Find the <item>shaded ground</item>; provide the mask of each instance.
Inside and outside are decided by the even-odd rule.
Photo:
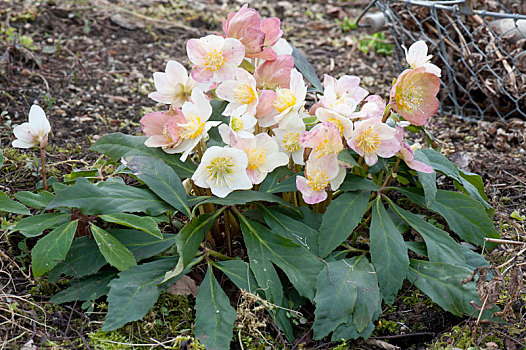
[[[106,132],[138,133],[140,117],[156,106],[146,95],[153,90],[152,72],[163,70],[166,60],[173,59],[188,65],[184,49],[186,40],[220,31],[220,20],[242,3],[226,5],[219,1],[119,1],[42,1],[39,5],[31,1],[5,1],[0,4],[0,110],[5,111],[0,118],[0,141],[6,160],[0,171],[0,190],[11,195],[18,190],[34,189],[38,176],[32,153],[11,149],[12,127],[26,120],[30,106],[36,102],[45,108],[53,129],[47,150],[51,173],[58,176],[92,163],[98,156],[87,151],[91,143]],[[482,175],[488,195],[496,209],[495,222],[506,239],[525,240],[524,224],[509,217],[515,211],[525,216],[526,181],[525,122],[468,124],[445,116],[436,116],[428,127],[451,158],[462,168]],[[320,75],[324,73],[333,75],[354,74],[362,77],[363,85],[371,92],[387,96],[391,82],[397,73],[391,60],[372,52],[365,54],[358,49],[359,32],[343,32],[340,23],[345,23],[345,17],[356,17],[368,1],[335,2],[321,1],[312,2],[260,1],[252,4],[265,16],[276,16],[282,19],[283,36],[304,52]],[[19,348],[31,339],[37,346],[49,340],[70,348],[91,347],[89,332],[96,334],[105,305],[95,305],[94,313],[88,317],[78,305],[52,307],[47,301],[57,287],[40,280],[35,287],[24,274],[28,265],[27,247],[35,242],[1,234],[1,249],[15,260],[0,257],[0,316],[0,338],[6,348]],[[425,348],[425,343],[463,347],[473,338],[471,345],[490,348],[494,342],[499,348],[522,349],[525,333],[524,290],[516,306],[518,318],[507,326],[488,325],[476,326],[473,321],[459,319],[444,312],[406,285],[394,306],[385,310],[377,329],[376,340],[389,341],[402,347]],[[159,329],[135,324],[127,332],[137,334],[136,342],[151,343]],[[517,252],[517,246],[501,246],[488,257],[498,265]],[[338,345],[312,341],[307,326],[294,346],[304,343],[304,348],[332,348]],[[168,300],[147,317],[153,320],[162,316],[170,321],[174,315],[167,305],[176,301]],[[184,316],[183,327],[175,327],[163,338],[176,336],[191,328],[191,314]],[[359,348],[375,348],[375,343],[353,343]],[[275,334],[269,326],[265,333],[271,341]],[[515,262],[520,264],[524,258],[518,257]],[[449,339],[444,332],[452,333]]]

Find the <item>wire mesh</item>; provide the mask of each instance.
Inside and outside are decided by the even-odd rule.
[[[498,118],[506,120],[516,117],[526,119],[526,2],[518,0],[499,1],[477,0],[425,1],[409,0],[377,0],[376,5],[383,13],[392,32],[395,43],[395,55],[400,69],[405,65],[405,54],[401,46],[409,47],[416,40],[425,40],[430,47],[430,53],[434,55],[432,62],[442,68],[441,110],[461,118],[471,120],[494,119]]]

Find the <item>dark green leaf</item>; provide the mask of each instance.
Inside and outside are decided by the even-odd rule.
[[[424,257],[427,257],[428,255],[426,245],[424,242],[414,241],[416,242],[405,242],[405,243],[407,247],[408,248],[415,253]]]
[[[318,248],[319,232],[299,221],[295,220],[288,216],[282,213],[274,207],[259,206],[266,223],[274,233],[275,231],[282,236],[291,240],[305,247],[313,254],[317,256],[318,254]]]
[[[106,231],[91,223],[91,232],[98,246],[100,251],[108,263],[121,271],[128,269],[131,267],[136,265],[136,261],[132,253],[119,241]]]
[[[103,220],[107,222],[116,223],[125,226],[143,231],[157,238],[162,239],[162,234],[158,227],[156,222],[153,218],[145,216],[141,217],[136,215],[123,213],[115,213],[117,214],[100,215],[99,217]]]
[[[271,261],[283,270],[297,290],[300,294],[312,300],[314,296],[315,281],[319,272],[322,268],[322,263],[312,254],[308,250],[288,239],[282,237],[278,234],[255,222],[249,220],[239,215],[241,228],[250,259],[251,268],[253,266],[254,260]],[[262,288],[266,288],[264,283],[259,279],[256,270],[253,269],[258,283]]]
[[[250,269],[249,264],[241,260],[237,259],[235,260],[230,260],[218,262],[213,264],[213,265],[227,275],[228,278],[240,289],[253,293],[258,287],[258,286],[253,273]]]
[[[338,341],[354,339],[362,338],[367,340],[372,334],[375,329],[375,326],[373,322],[370,322],[367,326],[362,332],[358,332],[354,323],[353,316],[354,315],[350,315],[346,323],[339,326],[333,333],[331,337],[331,341]],[[382,314],[382,305],[380,297],[377,308],[371,320],[374,321]]]
[[[432,205],[436,197],[437,188],[436,185],[436,172],[431,173],[427,173],[417,172],[419,179],[424,191],[425,195],[426,206]],[[422,162],[426,164],[430,164],[429,160],[425,153],[420,150],[415,150],[415,160]]]
[[[323,93],[323,87],[314,69],[305,56],[296,48],[289,43],[293,50],[292,54],[293,60],[294,58],[295,65],[298,70],[304,77],[306,79],[311,83],[314,89],[313,91]]]
[[[44,230],[55,227],[65,222],[70,221],[71,215],[66,213],[44,213],[46,214],[35,215],[24,218],[17,222],[13,230],[14,231],[20,231],[24,236],[29,237],[35,237],[40,235]]]
[[[232,192],[224,198],[214,197],[200,197],[191,205],[210,203],[227,206],[230,205],[238,205],[245,204],[251,202],[267,202],[283,204],[283,205],[290,206],[290,204],[284,201],[279,197],[270,193],[255,191],[249,190],[251,191],[236,191]]]
[[[180,179],[172,168],[166,164],[163,160],[150,156],[132,156],[126,158],[126,166],[157,195],[172,206],[189,217],[191,217],[191,212],[188,206],[186,192]]]
[[[283,166],[277,168],[266,176],[265,180],[260,184],[259,191],[264,192],[272,193],[289,192],[297,190],[296,185],[296,176],[287,167]],[[286,179],[282,180],[285,176],[289,176]]]
[[[34,208],[43,208],[54,198],[53,194],[47,191],[42,191],[38,193],[35,193],[27,191],[22,191],[15,193],[14,197],[25,205]]]
[[[196,311],[195,328],[195,335],[204,346],[210,350],[221,350],[230,348],[230,344],[233,334],[233,329],[236,316],[236,311],[230,304],[230,300],[214,277],[213,272],[210,266],[199,288],[197,295],[195,307]]]
[[[372,207],[372,219],[370,229],[370,249],[371,259],[376,271],[378,280],[383,298],[388,305],[392,304],[398,291],[401,287],[406,275],[409,264],[409,260],[407,250],[402,236],[391,220],[381,201],[379,196]]]
[[[360,176],[352,174],[347,174],[346,178],[340,186],[338,190],[347,191],[378,191],[379,189],[375,183],[370,180]]]
[[[109,229],[108,232],[128,248],[133,254],[137,262],[151,257],[161,253],[175,244],[177,235],[164,233],[162,239],[156,238],[142,231],[138,231],[125,229]]]
[[[49,301],[53,303],[58,304],[75,301],[95,300],[102,296],[107,294],[110,289],[108,283],[116,277],[117,277],[117,271],[113,269],[108,269],[91,276],[78,280],[75,278],[71,279],[69,283],[69,287],[54,295]]]
[[[319,243],[319,256],[324,258],[343,242],[345,241],[362,219],[368,204],[370,193],[369,191],[357,191],[355,192],[348,192],[344,193],[334,200],[330,204],[325,212],[320,230]]]
[[[356,166],[358,166],[358,164],[356,160],[354,158],[349,151],[343,150],[339,152],[337,157],[339,161],[341,161],[351,166],[351,167]]]
[[[78,221],[76,220],[63,224],[52,231],[38,241],[31,251],[32,270],[35,277],[38,277],[49,271],[61,261],[64,260],[70,248],[77,228]]]
[[[119,161],[123,157],[134,155],[151,156],[161,159],[168,165],[173,168],[180,178],[187,178],[191,177],[196,169],[196,165],[189,160],[181,162],[178,157],[164,152],[159,148],[150,148],[145,146],[146,137],[142,136],[137,136],[127,135],[120,133],[110,133],[102,136],[91,148],[91,150],[108,155],[112,160]]]
[[[483,257],[479,254],[468,248],[462,245],[461,247],[462,251],[463,254],[466,261],[466,265],[469,269],[474,270],[479,267],[486,266],[490,266],[491,264]]]
[[[107,331],[114,330],[123,326],[129,322],[142,319],[146,314],[154,305],[163,289],[156,285],[161,282],[165,273],[174,266],[177,260],[177,256],[158,260],[133,267],[128,270],[119,273],[119,278],[111,281],[109,285],[110,289],[108,296],[108,310],[102,330]]]
[[[143,212],[149,215],[155,216],[165,212],[171,209],[165,202],[149,190],[126,185],[118,182],[102,182],[96,185],[91,184],[85,178],[79,178],[75,185],[69,187],[61,191],[49,204],[47,209],[62,207],[72,207],[81,209],[85,214],[92,215],[109,214],[127,212]]]
[[[0,212],[5,212],[19,214],[30,215],[30,211],[24,205],[13,200],[3,193],[0,192]]]

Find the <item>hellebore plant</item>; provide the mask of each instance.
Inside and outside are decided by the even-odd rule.
[[[222,273],[239,288],[257,297],[290,343],[297,336],[290,320],[306,310],[313,314],[313,339],[329,338],[335,341],[370,337],[384,304],[392,305],[405,280],[422,290],[436,303],[453,314],[489,316],[497,307],[489,303],[476,310],[470,302],[481,303],[474,283],[459,283],[478,267],[489,264],[478,252],[488,237],[499,237],[490,218],[491,211],[479,176],[463,171],[433,147],[426,131],[426,148],[404,139],[404,133],[425,131],[425,124],[438,110],[439,68],[430,64],[425,43],[419,41],[407,51],[410,68],[398,75],[387,101],[361,87],[359,77],[346,75],[337,79],[325,74],[323,86],[305,57],[283,39],[278,18],[261,19],[259,13],[246,5],[223,21],[223,33],[189,40],[186,47],[191,67],[190,77],[180,63],[169,60],[164,73],[154,73],[155,89],[149,97],[166,106],[141,118],[143,137],[116,133],[102,136],[91,148],[108,156],[107,162],[66,176],[30,215],[11,228],[31,238],[47,232],[32,249],[32,268],[35,278],[47,274],[52,281],[76,271],[70,287],[51,298],[54,303],[96,299],[107,295],[108,313],[102,330],[112,330],[145,316],[162,292],[197,265],[208,265],[196,299],[195,336],[210,349],[229,349],[237,313],[214,275]],[[43,111],[37,127],[32,125],[16,129],[14,146],[42,144],[50,127],[44,128]],[[437,172],[453,180],[458,192],[441,190],[436,185]],[[305,79],[313,85],[310,95]]]

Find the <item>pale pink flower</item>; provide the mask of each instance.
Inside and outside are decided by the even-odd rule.
[[[257,84],[257,88],[261,90],[267,89],[268,90],[274,90],[277,88],[290,88],[290,73],[294,66],[294,59],[289,55],[281,55],[272,61],[264,61],[263,63],[256,67],[254,74]]]
[[[306,163],[305,170],[305,177],[301,176],[296,176],[296,187],[302,194],[303,200],[308,204],[315,204],[323,201],[327,198],[327,194],[326,190],[331,183],[331,180],[336,178],[340,172],[340,167],[334,167],[330,164],[332,160],[328,157],[324,157],[320,159],[314,159],[310,158]],[[339,182],[343,181],[339,175]]]
[[[30,148],[34,147],[45,148],[48,141],[48,134],[52,129],[43,109],[37,105],[32,105],[28,117],[29,122],[25,122],[20,125],[15,127],[13,131],[15,136],[17,139],[12,142],[12,146],[18,148]]]
[[[397,154],[397,156],[404,160],[408,167],[414,170],[424,173],[431,173],[435,170],[430,166],[415,159],[414,151],[420,147],[420,145],[416,143],[411,146],[406,142],[403,141],[403,128],[397,126],[396,138],[400,142],[401,146],[400,150]]]
[[[140,121],[143,133],[149,138],[145,142],[146,147],[161,147],[165,151],[176,146],[181,143],[182,140],[179,134],[180,130],[178,123],[184,123],[185,119],[179,108],[173,107],[168,112],[161,111],[149,113],[142,117]]]
[[[256,113],[255,117],[257,117],[258,125],[262,127],[270,127],[276,124],[275,118],[279,113],[274,107],[274,102],[277,95],[275,91],[269,90],[262,90],[259,95],[259,101],[258,105],[256,109]]]
[[[352,137],[353,129],[353,125],[352,121],[348,118],[339,114],[333,110],[322,107],[316,108],[316,117],[322,122],[328,122],[334,125],[338,130],[340,137],[344,137],[347,140]]]
[[[314,126],[310,131],[303,133],[300,137],[300,145],[307,148],[312,148],[309,158],[312,159],[319,159],[323,157],[330,157],[334,159],[334,163],[337,164],[337,154],[343,149],[343,145],[339,130],[337,126],[327,121]]]
[[[234,148],[241,149],[246,153],[248,158],[247,173],[252,183],[257,184],[261,183],[269,172],[280,166],[288,164],[289,158],[285,153],[279,151],[278,143],[265,133],[261,133],[252,138],[236,138],[231,145]]]
[[[283,55],[292,55],[293,51],[292,47],[285,39],[281,38],[272,46],[272,48],[276,53],[278,56]]]
[[[362,119],[375,118],[382,117],[386,106],[386,102],[378,95],[373,95],[366,97],[365,102],[359,112],[355,113],[351,118],[358,118]]]
[[[433,55],[427,55],[428,51],[427,44],[423,41],[417,41],[410,46],[408,51],[404,45],[402,45],[406,55],[406,60],[412,69],[424,67],[426,72],[434,74],[438,77],[442,76],[441,75],[441,69],[435,65],[429,62]]]
[[[278,122],[290,115],[294,115],[297,116],[300,110],[304,108],[305,100],[307,92],[307,87],[304,82],[302,74],[294,68],[290,73],[290,88],[277,88],[276,93],[276,97],[273,103],[274,108],[280,113],[275,117],[275,121]]]
[[[236,69],[244,59],[245,49],[243,45],[239,40],[232,38],[225,38],[215,35],[211,35],[198,39],[190,39],[187,43],[187,52],[189,59],[193,65],[192,76],[196,81],[203,82],[220,82],[232,79],[234,78]]]
[[[273,137],[278,143],[280,150],[290,155],[294,163],[300,165],[304,165],[304,147],[300,143],[300,137],[306,129],[305,125],[300,118],[289,119],[286,123],[280,123],[278,128],[273,129],[274,136]]]
[[[405,70],[398,78],[390,93],[390,102],[391,108],[408,121],[414,125],[420,126],[425,124],[428,118],[436,114],[439,106],[438,100],[436,96],[440,87],[440,79],[434,74],[426,72],[425,67],[421,67],[410,70]]]
[[[233,191],[239,189],[246,190],[252,188],[252,184],[247,174],[246,170],[248,163],[247,155],[242,150],[224,147],[212,146],[205,151],[198,167],[194,173],[192,179],[196,185],[202,188],[210,188],[213,195],[223,198]]]
[[[237,138],[237,137],[244,138],[252,138],[255,136],[253,134],[257,120],[256,118],[247,114],[242,115],[234,115],[230,117],[230,121],[228,125],[224,124],[220,124],[219,132],[223,140],[226,144],[231,144],[225,141],[230,139],[232,135]]]
[[[180,158],[184,162],[188,156],[202,139],[206,137],[211,127],[216,126],[221,123],[218,121],[208,121],[212,113],[212,108],[209,101],[205,96],[203,92],[197,89],[193,89],[191,97],[191,102],[184,102],[182,109],[182,113],[184,117],[184,122],[177,122],[177,136],[182,140],[177,145],[164,151],[168,153],[182,153]]]
[[[337,79],[326,74],[325,73],[323,82],[324,88],[324,96],[326,88],[332,87],[336,99],[340,98],[345,96],[354,100],[358,103],[362,101],[368,94],[367,90],[359,86],[361,80],[358,76],[345,75]]]
[[[256,79],[248,72],[241,68],[237,68],[236,73],[235,80],[228,80],[223,82],[217,87],[216,92],[218,97],[229,102],[223,113],[224,116],[241,115],[248,115],[253,116],[256,114],[256,110],[259,100],[256,88]]]
[[[245,56],[249,58],[261,58],[267,60],[274,60],[277,56],[274,50],[270,47],[276,43],[283,33],[280,29],[280,20],[277,18],[269,18],[261,20],[258,12],[254,9],[249,8],[247,3],[237,12],[233,12],[229,14],[227,20],[223,22],[223,30],[227,38],[238,38],[245,47]]]
[[[176,107],[181,107],[185,101],[189,101],[192,90],[198,86],[205,91],[207,90],[209,84],[200,84],[187,74],[187,70],[178,62],[169,59],[164,72],[153,72],[154,84],[157,91],[151,93],[147,96],[155,101],[167,104],[170,104]]]
[[[352,138],[348,141],[348,145],[363,158],[368,166],[376,164],[378,160],[378,156],[385,158],[389,158],[397,153],[401,147],[400,143],[396,137],[396,129],[393,128],[384,123],[382,123],[380,118],[371,118],[361,121],[355,122],[355,129],[353,133]]]

